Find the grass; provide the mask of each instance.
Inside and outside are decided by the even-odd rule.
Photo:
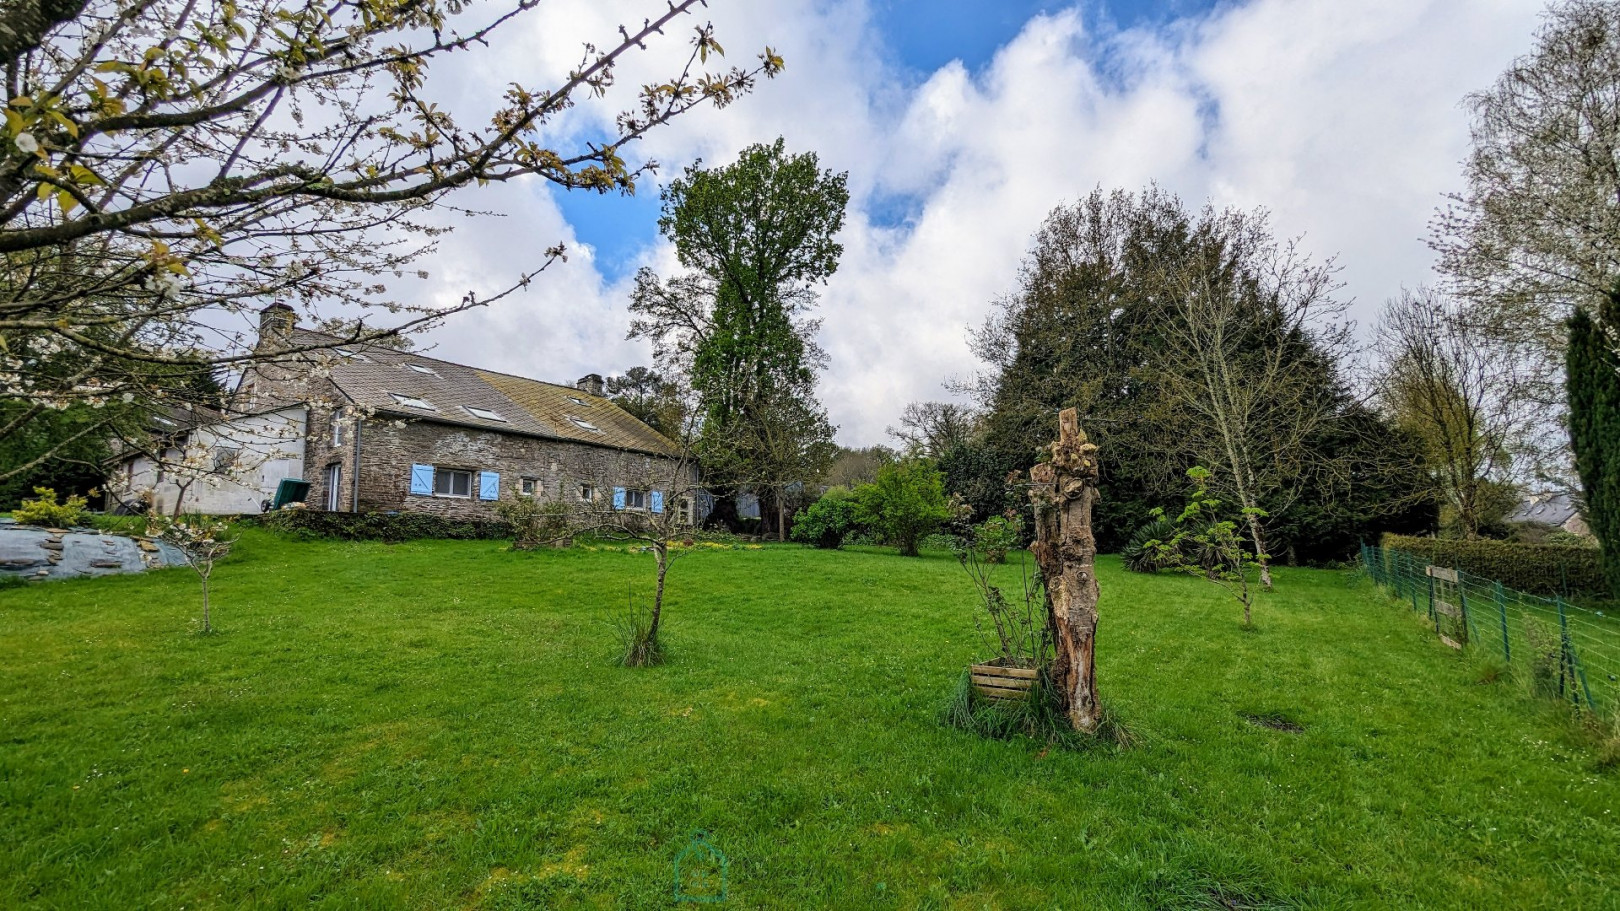
[[[621,669],[610,620],[624,607],[627,583],[650,591],[651,556],[609,552],[504,552],[499,542],[299,543],[251,530],[214,577],[217,634],[197,634],[198,584],[185,570],[0,589],[0,907],[630,908],[672,906],[672,860],[698,828],[729,856],[729,908],[949,908],[1620,907],[1620,771],[1602,771],[1589,735],[1439,644],[1403,608],[1343,573],[1281,569],[1277,593],[1258,600],[1255,633],[1241,631],[1237,604],[1197,578],[1126,575],[1112,558],[1101,561],[1100,691],[1136,739],[1132,749],[1069,752],[1026,740],[985,740],[939,723],[965,664],[985,655],[972,628],[970,584],[949,557],[773,548],[693,553],[673,566],[665,618],[666,666]]]

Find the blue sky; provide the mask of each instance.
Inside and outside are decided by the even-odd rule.
[[[873,24],[893,63],[920,79],[956,59],[971,71],[980,72],[999,48],[1015,37],[1033,15],[1065,9],[1076,4],[1035,0],[872,0]],[[580,241],[595,248],[597,267],[607,281],[618,281],[634,267],[637,255],[657,238],[656,222],[661,206],[654,181],[647,181],[638,196],[599,196],[593,193],[556,193],[559,207]],[[1205,13],[1216,6],[1215,0],[1107,0],[1101,3],[1081,2],[1080,7],[1114,27],[1158,26],[1182,17]],[[874,199],[871,215],[878,223],[894,224],[916,213],[917,201],[907,197]]]
[[[666,275],[680,271],[656,231],[659,183],[696,158],[724,163],[746,145],[784,136],[793,150],[815,150],[825,166],[850,171],[853,193],[838,272],[820,289],[818,340],[831,359],[817,390],[846,445],[876,444],[910,401],[958,399],[956,381],[983,368],[968,344],[969,332],[1015,284],[1032,235],[1053,208],[1098,188],[1134,191],[1156,183],[1189,203],[1265,211],[1278,238],[1300,238],[1304,253],[1339,262],[1348,314],[1365,327],[1400,289],[1436,281],[1428,226],[1447,193],[1460,189],[1469,122],[1460,100],[1490,83],[1529,46],[1545,0],[1085,0],[1078,5],[1021,0],[711,0],[706,11],[736,65],[769,44],[788,60],[787,70],[723,111],[694,111],[648,136],[631,154],[660,160],[667,169],[635,198],[492,188],[466,203],[502,211],[501,219],[470,219],[440,241],[420,297],[449,306],[470,292],[494,295],[547,246],[570,237],[596,250],[558,265],[525,291],[449,322],[431,336],[442,357],[562,382],[590,372],[611,375],[652,360],[647,342],[626,338],[631,269],[644,260]],[[605,40],[620,21],[635,21],[663,0],[560,0],[467,90],[496,96],[525,72],[567,72],[585,40]],[[665,76],[685,61],[686,39],[672,32],[622,74],[625,87]],[[584,102],[568,116],[569,135],[598,135],[618,108],[615,102]]]

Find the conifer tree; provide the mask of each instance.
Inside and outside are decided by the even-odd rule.
[[[1620,312],[1612,297],[1603,304],[1603,321],[1594,320],[1585,308],[1578,308],[1569,322],[1569,342],[1567,356],[1567,387],[1570,411],[1570,435],[1578,474],[1581,480],[1589,525],[1603,548],[1603,566],[1611,592],[1620,592],[1620,558],[1614,550],[1620,546],[1620,356],[1616,355],[1608,327],[1613,327]]]

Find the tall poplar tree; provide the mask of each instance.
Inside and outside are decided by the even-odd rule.
[[[783,449],[821,450],[831,441],[832,428],[815,398],[816,373],[825,358],[812,339],[819,323],[808,315],[816,301],[815,289],[836,271],[843,247],[836,240],[848,201],[847,174],[821,169],[816,153],[788,154],[780,137],[774,144],[749,146],[732,165],[709,169],[696,162],[664,190],[660,232],[672,242],[685,273],[666,279],[645,268],[637,276],[631,307],[635,315],[629,336],[651,339],[661,363],[685,374],[701,415],[699,446],[705,469],[718,492],[717,518],[734,522],[735,488],[754,484],[777,490],[782,482],[775,469],[798,459],[783,459]],[[804,437],[785,441],[778,435],[749,432],[763,425],[802,428]],[[771,410],[786,407],[797,413],[793,421],[774,420]],[[772,445],[753,445],[769,436]]]
[[[1617,307],[1610,303],[1600,325],[1584,308],[1578,308],[1569,322],[1569,343],[1567,355],[1567,387],[1570,411],[1570,433],[1577,471],[1582,485],[1588,523],[1603,547],[1603,568],[1611,592],[1620,592],[1620,558],[1615,551],[1620,545],[1620,357],[1603,325],[1616,326]]]

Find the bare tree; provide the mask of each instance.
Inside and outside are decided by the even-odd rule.
[[[1196,240],[1187,256],[1165,261],[1158,278],[1167,313],[1163,334],[1168,347],[1160,376],[1171,401],[1196,418],[1186,423],[1186,445],[1203,464],[1216,466],[1215,484],[1228,490],[1240,508],[1259,563],[1262,584],[1270,590],[1272,583],[1265,540],[1265,506],[1285,506],[1316,467],[1303,462],[1314,450],[1306,442],[1336,417],[1335,402],[1321,394],[1323,371],[1334,371],[1338,353],[1348,344],[1348,325],[1342,322],[1334,265],[1313,263],[1293,242],[1279,243],[1271,237],[1264,213],[1205,210],[1195,229]]]
[[[783,65],[768,48],[750,68],[706,71],[721,48],[708,24],[694,29],[689,56],[669,78],[648,82],[599,141],[551,148],[556,122],[573,105],[609,94],[621,59],[660,39],[702,0],[673,0],[601,47],[587,44],[578,64],[551,86],[511,86],[476,112],[446,110],[443,99],[457,88],[429,78],[435,62],[483,47],[536,4],[511,0],[493,7],[441,0],[357,0],[335,4],[303,0],[257,0],[199,4],[184,0],[102,0],[38,3],[8,5],[0,45],[8,102],[0,129],[0,389],[0,439],[23,432],[47,410],[132,401],[158,407],[175,403],[174,371],[236,370],[267,359],[296,360],[302,351],[253,347],[239,318],[276,300],[298,304],[318,323],[317,307],[366,315],[331,345],[381,341],[494,299],[472,295],[444,308],[402,306],[392,280],[421,275],[414,264],[446,229],[428,217],[463,186],[536,177],[566,189],[631,192],[654,163],[627,164],[625,148],[650,130],[699,105],[725,106]],[[510,294],[563,255],[554,246],[511,275]]]
[[[1530,391],[1546,404],[1563,407],[1562,373],[1567,317],[1583,303],[1595,312],[1597,300],[1620,301],[1620,5],[1604,0],[1561,0],[1548,9],[1531,53],[1515,60],[1489,89],[1469,95],[1472,148],[1463,168],[1468,185],[1434,220],[1432,244],[1440,255],[1440,266],[1472,306],[1469,318],[1489,330],[1499,342],[1515,344],[1518,356],[1532,355],[1539,363]]]
[[[564,492],[572,488],[566,482],[557,491],[562,510],[548,512],[547,519],[557,525],[557,541],[589,535],[639,546],[654,557],[655,571],[652,606],[644,626],[638,626],[627,640],[623,661],[628,667],[661,663],[663,653],[659,638],[667,576],[672,563],[690,551],[689,546],[706,537],[697,527],[701,505],[708,495],[700,484],[696,461],[688,445],[681,445],[679,457],[671,459],[644,459],[641,471],[623,486],[588,501],[570,500]],[[690,426],[682,441],[690,441]]]
[[[773,511],[778,540],[786,541],[788,501],[794,490],[801,490],[825,477],[839,451],[832,439],[835,429],[818,403],[801,397],[799,389],[780,389],[770,396],[755,401],[750,419],[736,423],[726,435],[705,434],[699,448],[707,475],[730,485],[749,488],[758,498],[763,516]]]
[[[1436,290],[1420,288],[1387,302],[1376,331],[1376,348],[1381,362],[1376,381],[1378,398],[1386,413],[1421,442],[1438,499],[1450,507],[1465,538],[1477,538],[1483,521],[1488,490],[1493,483],[1507,480],[1512,462],[1512,445],[1534,419],[1534,401],[1524,394],[1529,379],[1523,361],[1503,354],[1474,320],[1467,305]]]
[[[903,411],[898,426],[888,427],[888,435],[898,440],[908,448],[937,459],[951,449],[971,440],[979,430],[980,418],[976,411],[968,406],[955,403],[937,402],[914,402],[908,404]]]

